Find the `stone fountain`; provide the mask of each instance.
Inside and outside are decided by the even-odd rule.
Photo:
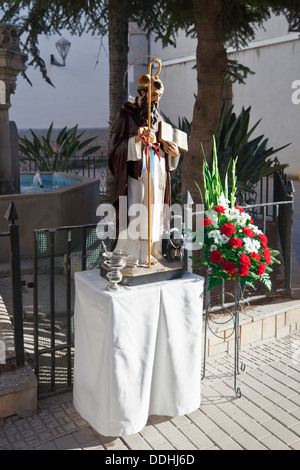
[[[19,193],[19,173],[18,150],[18,134],[16,124],[9,121],[9,110],[11,106],[10,97],[15,91],[16,87],[16,82],[18,74],[26,70],[26,62],[27,56],[22,53],[19,46],[19,38],[16,28],[8,24],[0,24],[0,195]]]

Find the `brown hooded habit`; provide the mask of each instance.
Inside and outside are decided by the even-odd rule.
[[[145,125],[140,115],[141,109],[137,102],[128,102],[123,105],[114,122],[111,129],[111,138],[108,156],[108,162],[109,168],[113,175],[114,179],[114,190],[113,203],[117,211],[117,222],[118,220],[118,204],[119,196],[127,196],[127,188],[128,176],[138,180],[141,178],[143,162],[142,160],[136,161],[127,161],[128,145],[128,141],[130,138],[138,135],[138,129]],[[170,181],[172,172],[169,168],[169,159],[165,157],[166,175],[165,203],[171,206],[171,186]],[[163,119],[159,113],[157,123],[152,127],[158,136],[159,124]],[[117,235],[118,233],[118,222],[117,224]]]

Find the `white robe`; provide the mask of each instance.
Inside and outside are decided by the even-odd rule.
[[[147,168],[142,172],[142,177],[138,180],[128,176],[128,194],[127,198],[128,212],[128,229],[120,231],[118,240],[115,251],[125,251],[128,256],[126,264],[136,266],[145,266],[148,262],[148,171]],[[168,213],[164,204],[166,183],[166,171],[165,158],[169,158],[170,170],[176,170],[180,157],[174,158],[165,155],[164,151],[159,148],[160,160],[156,154],[152,160],[151,173],[151,206],[151,257],[158,260],[163,258],[162,251],[162,240],[164,227]],[[141,142],[136,142],[135,136],[128,140],[128,148],[127,161],[137,161],[143,158],[142,151],[143,147]]]

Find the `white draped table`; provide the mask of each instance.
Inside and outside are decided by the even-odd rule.
[[[111,293],[106,291],[107,281],[100,277],[99,270],[76,273],[75,278],[76,297],[75,302],[75,353],[73,398],[75,407],[80,414],[99,433],[106,436],[116,436],[133,434],[143,429],[150,415],[180,416],[191,412],[199,408],[201,400],[201,356],[203,289],[204,281],[202,277],[187,273],[180,279],[134,287],[121,287],[119,292]]]

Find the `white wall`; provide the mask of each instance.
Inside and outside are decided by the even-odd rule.
[[[299,130],[300,112],[300,41],[298,33],[288,33],[288,23],[284,15],[277,16],[272,15],[271,19],[266,22],[263,28],[257,29],[255,40],[246,48],[237,52],[228,48],[229,57],[249,67],[255,74],[248,77],[245,85],[233,84],[233,100],[234,110],[238,115],[242,108],[251,106],[251,126],[261,119],[262,120],[253,136],[264,135],[268,140],[268,147],[278,148],[288,143],[292,143],[289,147],[277,154],[280,162],[289,164],[286,174],[293,178],[298,178],[300,169],[300,134]],[[161,58],[166,66],[167,76],[165,93],[160,104],[162,111],[172,119],[177,125],[178,116],[185,117],[190,121],[193,115],[194,101],[194,95],[197,89],[195,64],[196,44],[196,39],[186,38],[184,33],[180,31],[176,48],[170,47],[163,49],[159,43],[152,42],[152,54]],[[292,95],[295,99],[299,104],[292,103]],[[293,83],[298,86],[296,90],[291,87]]]
[[[193,112],[195,100],[194,94],[197,94],[197,73],[194,67],[196,63],[196,49],[197,43],[196,39],[187,38],[182,30],[178,35],[176,48],[172,46],[166,48],[162,48],[161,43],[152,41],[151,44],[151,54],[159,58],[163,61],[166,71],[165,92],[160,104],[161,110],[177,125],[178,121],[178,117],[185,117],[191,121],[193,116]],[[164,71],[162,71],[160,77],[164,79]]]
[[[87,35],[81,37],[71,36],[66,32],[62,32],[63,36],[71,42],[71,47],[66,62],[66,67],[57,67],[50,64],[50,57],[52,53],[60,63],[61,59],[55,45],[60,36],[41,36],[39,43],[41,54],[46,63],[49,75],[56,88],[54,88],[45,82],[39,70],[29,66],[27,73],[33,84],[32,88],[19,74],[15,95],[11,97],[12,106],[9,113],[10,119],[15,121],[19,129],[47,129],[53,120],[55,128],[69,127],[78,124],[80,128],[107,128],[109,101],[109,70],[107,38],[104,38],[102,47],[99,55],[100,39]],[[96,66],[97,58],[99,62]]]
[[[288,163],[290,167],[285,170],[287,175],[296,179],[300,170],[300,135],[299,131],[300,111],[300,105],[292,103],[292,96],[295,91],[292,87],[293,82],[300,79],[300,42],[298,33],[288,33],[288,24],[284,16],[272,18],[266,25],[266,30],[258,30],[255,41],[244,50],[229,55],[256,72],[247,78],[246,85],[233,84],[233,103],[237,112],[241,111],[242,105],[246,108],[251,106],[251,125],[254,125],[260,118],[262,120],[255,132],[254,137],[262,134],[269,139],[268,145],[274,148],[278,148],[286,144],[291,143],[289,147],[279,152],[278,157],[281,163]]]

